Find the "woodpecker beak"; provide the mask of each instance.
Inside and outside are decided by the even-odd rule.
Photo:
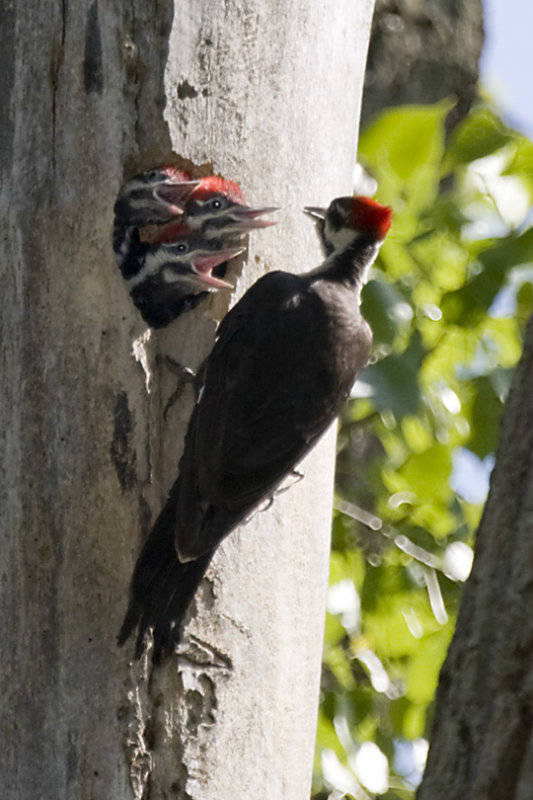
[[[164,202],[167,206],[170,212],[176,215],[184,214],[184,203],[196,188],[201,184],[199,180],[189,181],[176,183],[166,182],[154,189],[154,197],[158,200]]]
[[[325,219],[326,215],[327,209],[319,207],[304,207],[303,212],[307,214],[315,219],[322,221]]]
[[[235,220],[235,223],[231,225],[231,231],[240,232],[244,233],[250,230],[269,227],[277,224],[277,220],[262,220],[257,218],[265,214],[280,210],[278,207],[259,207],[255,208],[241,205],[238,205],[232,209],[232,216]]]
[[[195,258],[192,264],[192,267],[197,277],[201,283],[214,288],[227,288],[234,289],[233,285],[223,280],[212,275],[212,270],[217,266],[235,257],[245,251],[245,248],[230,248],[213,252],[205,252],[205,255],[200,255]]]

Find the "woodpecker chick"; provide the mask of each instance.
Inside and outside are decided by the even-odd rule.
[[[137,271],[139,262],[146,246],[140,242],[139,229],[148,225],[161,225],[168,222],[177,216],[182,217],[184,208],[183,202],[193,190],[199,186],[199,181],[191,181],[186,173],[171,166],[164,166],[135,176],[124,184],[121,188],[114,207],[114,224],[113,243],[116,260],[124,278],[129,278]]]
[[[275,209],[271,207],[253,208],[246,205],[241,189],[235,182],[213,176],[192,182],[186,173],[171,167],[164,167],[135,177],[123,185],[115,206],[114,247],[117,261],[134,302],[146,323],[155,328],[166,326],[182,313],[195,307],[208,292],[221,288],[233,288],[222,279],[226,271],[226,261],[236,253],[199,272],[187,260],[179,259],[186,240],[195,237],[195,247],[205,250],[206,257],[215,258],[213,251],[235,250],[243,235],[250,230],[276,224],[258,217]],[[181,267],[170,268],[170,262],[177,260]],[[177,250],[166,250],[172,244],[179,245]]]
[[[247,207],[241,188],[235,182],[214,176],[201,179],[198,185],[189,196],[185,204],[183,217],[172,221],[164,226],[148,226],[140,231],[141,239],[152,244],[168,242],[183,234],[184,230],[201,232],[202,236],[209,241],[222,239],[226,242],[237,240],[250,231],[275,225],[277,221],[258,219],[263,215],[278,210],[278,207]]]
[[[231,284],[213,274],[215,268],[245,251],[243,247],[219,249],[212,246],[200,236],[185,236],[171,244],[152,246],[146,250],[141,269],[126,282],[131,297],[146,323],[155,329],[166,326],[182,313],[192,309],[208,292],[224,288],[233,288]]]
[[[189,425],[178,477],[138,559],[132,580],[129,607],[117,641],[122,645],[136,628],[136,657],[142,653],[145,637],[151,630],[154,643],[152,658],[155,663],[170,653],[179,640],[181,621],[219,543],[266,499],[271,498],[284,479],[308,453],[335,418],[370,353],[372,333],[359,311],[359,295],[368,271],[390,226],[391,209],[364,198],[345,197],[334,200],[319,221],[319,231],[328,256],[319,267],[301,275],[275,271],[258,280],[221,322],[213,350],[202,367],[200,395]]]

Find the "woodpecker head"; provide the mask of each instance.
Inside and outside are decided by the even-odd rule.
[[[209,246],[209,242],[197,235],[183,235],[178,240],[168,244],[157,244],[148,248],[139,271],[126,281],[130,292],[135,288],[149,285],[153,289],[156,284],[169,290],[173,285],[184,291],[196,292],[222,288],[233,288],[231,284],[212,274],[213,270],[219,265],[238,255],[244,251],[243,247],[222,249]]]
[[[276,221],[259,219],[262,215],[278,210],[274,207],[251,207],[246,205],[241,189],[235,182],[214,176],[202,179],[189,196],[185,204],[184,215],[181,219],[177,219],[162,227],[151,227],[141,230],[141,240],[152,244],[159,243],[163,244],[172,242],[186,231],[200,231],[204,239],[211,241],[219,239],[235,239],[254,229],[264,228],[274,225]]]
[[[139,271],[127,280],[128,290],[135,305],[148,325],[155,328],[165,327],[182,314],[194,308],[208,292],[233,286],[212,273],[219,266],[242,252],[244,248],[213,249],[200,237],[188,236],[172,244],[148,246]]]
[[[324,249],[328,255],[335,251],[341,250],[357,239],[366,239],[370,242],[381,243],[384,239],[391,226],[392,209],[368,197],[342,197],[334,199],[327,210],[315,207],[305,207],[305,212],[317,220],[317,227]]]
[[[199,185],[199,181],[191,181],[186,173],[172,166],[162,166],[141,174],[137,175],[125,183],[121,188],[115,204],[115,221],[120,220],[128,226],[139,227],[153,223],[159,224],[168,222],[174,217],[183,214],[184,204],[188,197]]]
[[[197,237],[185,237],[179,241],[158,247],[156,257],[161,261],[160,278],[166,284],[180,284],[185,289],[193,293],[201,292],[223,288],[233,288],[232,284],[225,281],[213,274],[213,269],[244,252],[245,248],[241,247],[221,249],[217,247],[211,249],[205,239]]]

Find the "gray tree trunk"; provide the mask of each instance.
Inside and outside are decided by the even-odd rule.
[[[175,476],[193,396],[187,396],[164,425],[161,412],[171,381],[154,366],[157,352],[170,353],[194,368],[209,351],[224,297],[184,317],[161,334],[147,336],[117,271],[110,243],[114,197],[124,176],[161,162],[172,152],[239,181],[251,202],[282,205],[280,225],[253,237],[234,299],[264,271],[275,268],[302,271],[321,259],[312,226],[300,212],[303,204],[320,204],[350,190],[372,0],[338,0],[335,9],[321,2],[284,2],[183,0],[178,4],[160,1],[45,3],[3,3],[0,58],[1,127],[2,279],[2,539],[0,623],[2,651],[0,796],[12,800],[182,798],[209,799],[308,798],[317,708],[335,441],[331,432],[304,465],[305,479],[226,541],[212,564],[186,633],[187,649],[147,680],[147,664],[130,664],[131,644],[118,651],[114,639],[125,610],[131,570],[143,539]]]
[[[503,419],[501,440],[489,495],[477,535],[474,567],[463,596],[455,634],[440,679],[428,762],[424,779],[417,796],[418,800],[531,800],[533,784],[533,685],[531,664],[533,649],[533,447],[533,395],[531,391],[531,377],[533,373],[533,318],[528,326],[522,359],[517,369]]]

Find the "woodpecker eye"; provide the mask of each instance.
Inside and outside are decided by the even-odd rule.
[[[150,182],[155,181],[159,178],[159,173],[156,171],[152,171],[148,173],[148,179]]]
[[[211,200],[210,205],[213,210],[220,210],[223,208],[223,204],[222,200],[218,198],[213,198],[215,199]]]
[[[184,243],[183,242],[176,245],[176,250],[181,253],[184,253],[188,251],[188,246]]]

